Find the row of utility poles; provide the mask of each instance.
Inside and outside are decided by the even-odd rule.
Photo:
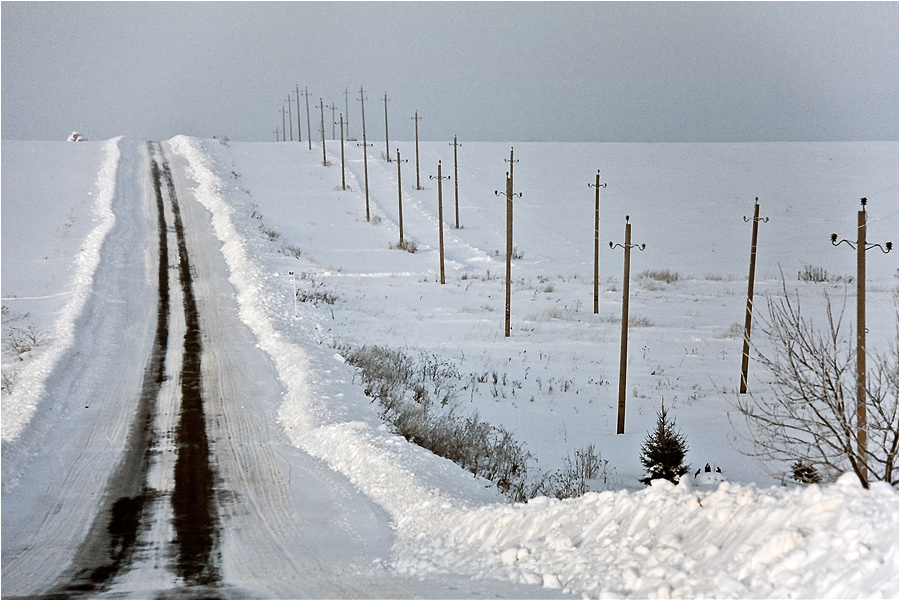
[[[296,106],[296,119],[297,141],[302,142],[302,134],[300,110],[300,100],[301,94],[305,99],[308,147],[312,151],[312,134],[309,99],[310,93],[306,87],[302,93],[297,84],[295,90],[296,100],[288,94],[286,107],[281,107],[282,127],[275,129],[276,141],[294,141],[294,122],[292,108]],[[332,112],[332,139],[336,139],[335,126],[340,125],[341,135],[340,139],[341,149],[342,189],[346,189],[344,140],[351,140],[349,126],[349,91],[345,90],[345,113],[340,113],[336,121],[335,112],[337,107],[334,103],[325,106],[323,98],[319,98],[321,143],[323,158],[323,166],[328,166],[326,148],[325,108],[330,108]],[[367,142],[365,122],[365,93],[361,86],[358,100],[361,104],[362,142],[356,145],[363,147],[365,195],[366,199],[366,220],[370,220],[368,177],[368,147],[372,146]],[[455,211],[455,227],[459,229],[458,170],[458,148],[462,146],[455,136],[452,145],[454,149]],[[414,117],[415,140],[416,190],[422,190],[420,175],[418,123],[422,118],[415,110]],[[385,122],[385,152],[384,157],[387,162],[392,162],[389,146],[388,97],[386,93],[383,98]],[[403,239],[401,226],[401,244]],[[402,223],[402,209],[400,218]]]
[[[866,279],[865,252],[877,248],[888,254],[892,249],[891,241],[884,245],[868,243],[866,239],[866,198],[862,198],[857,223],[857,241],[837,240],[837,234],[832,234],[831,243],[836,246],[846,243],[857,251],[857,387],[857,454],[865,476],[865,458],[867,453],[865,285]],[[630,216],[626,216],[624,243],[608,242],[611,249],[620,248],[624,249],[623,289],[617,420],[617,434],[625,434],[625,421],[631,249],[645,250],[646,244],[632,244]],[[769,217],[760,218],[760,204],[756,197],[753,218],[744,217],[744,221],[752,223],[751,245],[739,391],[745,395],[748,390],[748,376],[759,223],[768,223]],[[514,190],[514,149],[511,148],[504,192],[495,189],[495,195],[506,198],[506,258],[504,336],[509,337],[511,333],[511,262],[513,254],[513,201],[523,194]],[[595,314],[599,313],[599,241],[600,189],[608,187],[597,171],[594,183],[587,186],[595,189],[594,235],[593,304]],[[333,125],[332,139],[335,138],[334,125],[340,124],[341,138],[341,187],[346,190],[344,141],[349,138],[349,120],[341,113],[338,122],[333,121],[336,105],[326,106],[320,97],[320,126],[324,166],[328,166],[325,148],[324,108],[331,108]],[[428,177],[438,182],[438,203],[440,283],[445,284],[442,181],[451,179],[442,175],[442,164],[438,161],[437,175]],[[370,222],[367,156],[369,144],[366,139],[365,116],[365,94],[361,86],[358,100],[361,104],[362,142],[357,144],[363,148],[366,218]],[[403,224],[403,199],[401,179],[401,166],[408,159],[402,159],[398,148],[396,154],[398,188],[399,238],[401,248],[405,247]],[[287,110],[282,109],[282,131],[276,130],[276,140],[287,141],[285,131],[293,142],[292,98],[288,95]],[[452,144],[454,151],[455,227],[459,228],[458,148],[462,146],[455,136]],[[419,160],[418,123],[421,118],[417,110],[411,119],[415,121],[416,189],[421,191]],[[385,121],[385,160],[390,163],[388,128],[388,97],[386,93],[383,98]],[[305,98],[309,149],[312,150],[309,102],[309,93],[306,88],[302,94]],[[296,85],[297,142],[302,142],[300,122],[300,89]],[[348,109],[348,93],[345,89],[345,109]]]

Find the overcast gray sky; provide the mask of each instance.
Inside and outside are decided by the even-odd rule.
[[[898,140],[898,2],[764,3],[517,2],[513,3],[444,2],[307,2],[67,3],[3,1],[2,6],[2,138],[64,140],[74,129],[93,139],[125,135],[142,139],[166,139],[178,134],[206,137],[225,135],[238,140],[273,140],[289,95],[308,87],[311,105],[336,103],[342,113],[349,88],[349,134],[361,137],[359,88],[365,88],[367,136],[384,138],[384,93],[388,94],[391,139],[413,139],[412,112],[419,110],[421,139],[523,140],[670,142],[805,140]],[[313,110],[314,131],[320,115]]]

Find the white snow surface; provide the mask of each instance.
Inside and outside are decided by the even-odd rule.
[[[778,293],[780,267],[807,307],[820,310],[823,290],[839,297],[844,283],[804,284],[790,279],[807,263],[840,275],[853,274],[853,252],[830,247],[829,233],[852,239],[859,196],[870,197],[870,240],[897,240],[897,144],[889,143],[675,145],[516,144],[516,237],[524,258],[514,263],[513,334],[503,339],[503,263],[504,203],[492,193],[502,187],[509,145],[471,142],[460,149],[460,229],[453,228],[453,180],[442,187],[448,284],[437,284],[437,207],[434,163],[442,159],[443,174],[452,174],[452,150],[445,142],[423,143],[424,190],[416,190],[412,143],[397,143],[409,163],[403,165],[404,230],[419,246],[414,254],[389,249],[398,234],[396,167],[370,149],[367,163],[373,221],[366,222],[362,157],[347,161],[348,190],[341,190],[339,142],[328,142],[330,166],[324,167],[316,145],[227,143],[178,136],[168,142],[197,186],[193,194],[209,211],[244,321],[271,359],[285,389],[278,420],[293,444],[340,472],[391,515],[396,535],[389,567],[406,576],[447,573],[534,585],[588,598],[738,597],[897,598],[900,593],[897,489],[881,483],[865,491],[851,474],[823,485],[788,485],[742,453],[740,433],[732,430],[727,414],[737,381],[741,339],[730,327],[743,319],[749,230],[741,215],[751,215],[755,196],[772,222],[762,225],[757,294]],[[111,229],[119,140],[41,146],[55,175],[29,166],[30,143],[3,143],[3,305],[54,332],[50,342],[15,362],[4,352],[3,375],[16,373],[11,395],[3,390],[3,444],[14,444],[41,400],[44,382],[71,341],[74,321],[90,289],[104,235]],[[508,503],[491,484],[391,433],[364,394],[356,372],[335,349],[335,343],[384,345],[438,354],[460,367],[459,408],[514,431],[542,469],[556,469],[570,451],[594,442],[608,464],[607,478],[581,498]],[[645,252],[633,252],[633,277],[646,269],[671,269],[681,276],[670,285],[640,276],[632,287],[632,313],[646,318],[645,326],[630,330],[628,434],[614,435],[622,254],[608,249],[608,240],[621,241],[626,211]],[[640,486],[639,448],[663,400],[687,438],[692,469],[707,463],[721,467],[725,475]],[[896,333],[897,257],[874,256],[870,261],[870,346],[885,345]],[[601,191],[601,312],[592,314],[593,180],[598,166],[610,187]],[[27,265],[65,237],[21,234],[29,228],[40,233],[72,209],[76,252],[42,262],[43,281]],[[26,211],[39,178],[68,181],[81,195],[47,195],[43,212]],[[335,304],[303,302],[295,309],[292,285],[335,292]],[[751,386],[766,391],[766,376],[751,371]]]

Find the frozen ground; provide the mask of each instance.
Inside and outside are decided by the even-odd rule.
[[[339,143],[327,143],[330,167],[321,166],[321,149],[300,144],[221,143],[180,137],[169,142],[177,173],[211,220],[237,300],[238,314],[272,362],[284,390],[273,423],[291,443],[341,473],[381,509],[394,527],[394,541],[377,565],[386,572],[412,577],[451,574],[554,588],[580,596],[896,597],[898,593],[897,491],[886,486],[864,491],[850,479],[805,489],[788,485],[742,453],[746,445],[727,419],[738,384],[750,230],[754,196],[770,221],[761,225],[756,300],[781,291],[780,270],[811,312],[821,311],[823,289],[847,301],[852,316],[855,290],[837,279],[855,273],[855,253],[830,246],[830,233],[853,240],[859,196],[869,197],[869,240],[897,240],[897,145],[880,143],[687,145],[515,144],[515,244],[522,257],[513,262],[512,336],[503,338],[505,206],[493,191],[503,188],[509,145],[465,142],[460,150],[459,229],[454,228],[454,181],[443,182],[447,284],[439,285],[436,170],[453,175],[453,148],[446,143],[420,143],[420,190],[416,190],[414,145],[401,142],[405,237],[417,243],[417,253],[392,250],[398,236],[397,167],[370,150],[368,168],[371,221],[366,222],[362,150],[348,143],[347,190],[342,190]],[[121,140],[72,144],[5,142],[3,150],[3,329],[34,327],[42,344],[20,356],[3,352],[3,459],[29,443],[29,424],[64,365],[86,297],[103,293],[92,278],[110,222]],[[555,470],[577,450],[592,443],[606,462],[606,478],[583,498],[508,504],[490,485],[398,438],[385,428],[340,350],[375,344],[435,355],[459,371],[455,408],[513,431],[540,470]],[[639,448],[664,401],[687,439],[692,471],[707,463],[722,469],[724,483],[641,486]],[[642,319],[629,332],[627,434],[615,436],[623,251],[609,249],[608,241],[623,242],[626,213],[633,224],[633,241],[648,248],[632,254],[631,314]],[[877,348],[896,336],[897,257],[876,254],[868,260],[869,346]],[[599,168],[608,187],[601,190],[600,313],[593,315],[593,178]],[[795,274],[808,266],[823,268],[833,277],[825,284],[798,282]],[[4,505],[29,473],[4,468]],[[766,395],[767,377],[751,363],[751,390]],[[665,269],[679,276],[669,284],[640,274]],[[295,306],[292,295],[295,282],[308,301]],[[10,545],[4,536],[4,595]],[[290,579],[273,594],[291,596]],[[240,581],[240,590],[267,590]]]

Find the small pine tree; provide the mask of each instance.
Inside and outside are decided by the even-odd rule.
[[[821,478],[814,466],[801,460],[796,460],[792,466],[792,478],[796,481],[802,484],[816,484],[821,482]]]
[[[648,433],[641,450],[641,462],[647,471],[647,475],[639,481],[648,486],[653,479],[665,479],[677,484],[681,476],[688,472],[689,466],[683,463],[687,450],[686,442],[683,435],[675,430],[675,420],[669,420],[667,411],[663,403],[660,410],[657,414],[657,423],[655,431]]]

